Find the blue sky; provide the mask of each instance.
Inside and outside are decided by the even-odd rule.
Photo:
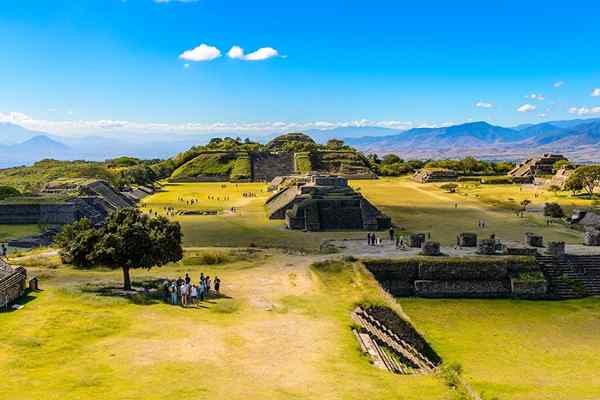
[[[167,131],[177,133],[209,131],[252,131],[368,124],[401,128],[482,120],[504,125],[545,120],[600,116],[600,86],[600,5],[598,1],[559,2],[549,1],[430,1],[426,2],[327,0],[316,1],[138,0],[3,0],[0,6],[0,120],[65,134],[129,131]],[[202,47],[193,54],[195,59],[221,54],[210,61],[194,61],[181,56],[203,44],[217,49]],[[233,58],[226,55],[233,45],[244,49],[244,56]],[[251,58],[267,58],[260,60],[246,60],[253,51],[267,48]]]

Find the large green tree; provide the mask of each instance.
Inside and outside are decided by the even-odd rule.
[[[600,188],[600,165],[590,165],[588,166],[580,167],[575,170],[567,180],[566,185],[567,190],[572,190],[576,187],[579,187],[586,192],[591,196],[592,196],[597,189]]]
[[[130,270],[140,268],[148,269],[181,260],[183,253],[181,245],[182,236],[180,224],[171,222],[163,217],[150,217],[135,209],[122,209],[110,215],[103,226],[99,228],[93,228],[85,219],[65,228],[56,240],[73,264],[81,266],[101,265],[113,268],[121,268],[123,272],[123,286],[125,290],[131,290]]]

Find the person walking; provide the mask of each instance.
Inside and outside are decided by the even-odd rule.
[[[7,249],[6,244],[3,243],[1,249],[1,251],[2,257],[6,258],[7,254]]]
[[[370,232],[368,232],[367,237],[368,246],[371,246],[372,242],[372,233]]]
[[[389,232],[389,237],[390,241],[394,241],[395,232],[393,228],[394,227],[390,227]]]

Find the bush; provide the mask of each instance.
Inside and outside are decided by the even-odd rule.
[[[544,216],[555,218],[560,218],[564,217],[564,212],[561,206],[557,203],[546,203],[544,207]]]
[[[0,186],[0,200],[3,200],[10,197],[16,197],[21,195],[21,194],[16,188],[9,186]]]
[[[184,265],[215,265],[224,264],[230,261],[230,259],[228,255],[222,252],[212,251],[205,251],[207,252],[197,253],[194,255],[189,257],[185,257],[183,260]]]
[[[454,183],[448,183],[440,186],[441,189],[449,193],[455,193],[457,188],[458,188],[458,184]]]
[[[481,179],[481,183],[484,184],[512,184],[513,182],[513,178],[509,176],[498,176],[496,177],[486,177]]]

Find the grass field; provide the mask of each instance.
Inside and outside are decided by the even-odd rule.
[[[454,243],[456,235],[460,232],[478,231],[483,237],[495,233],[500,239],[522,240],[526,232],[532,231],[541,233],[549,240],[563,240],[569,243],[581,243],[581,234],[566,227],[555,225],[547,228],[544,217],[533,215],[521,218],[505,207],[498,207],[486,202],[486,198],[520,198],[519,185],[492,185],[488,188],[473,189],[478,193],[449,194],[439,189],[438,185],[417,183],[405,178],[387,178],[373,181],[356,181],[351,184],[358,189],[372,202],[393,218],[394,223],[408,232],[429,231],[434,239],[448,245]],[[328,232],[308,233],[286,230],[282,220],[267,220],[264,204],[269,195],[264,184],[230,184],[210,183],[190,184],[168,184],[163,191],[145,199],[143,209],[161,212],[164,207],[174,207],[179,210],[229,210],[232,206],[241,209],[238,213],[226,212],[220,215],[188,216],[172,217],[181,223],[184,234],[184,243],[188,246],[223,246],[238,247],[252,244],[262,247],[279,247],[316,250],[323,239],[361,238],[365,232]],[[197,199],[198,203],[191,206],[177,200],[181,197],[186,200]],[[486,220],[487,229],[477,229],[478,220]],[[243,192],[255,192],[257,197],[249,198],[242,197]],[[577,200],[582,204],[590,204],[590,201]],[[207,198],[213,196],[213,201]]]
[[[0,314],[3,339],[0,343],[0,399],[162,399],[168,397],[195,399],[453,399],[452,393],[438,376],[399,376],[374,368],[361,354],[350,329],[350,311],[355,301],[367,298],[384,301],[374,282],[360,273],[350,264],[338,272],[310,270],[308,257],[257,254],[251,262],[236,262],[218,266],[174,265],[150,271],[134,273],[134,280],[163,276],[177,277],[187,271],[196,279],[200,271],[222,277],[225,298],[210,300],[197,309],[185,309],[160,303],[141,305],[120,298],[100,296],[80,290],[88,284],[116,285],[120,277],[118,272],[100,270],[82,271],[67,267],[30,269],[43,278],[44,291],[34,295],[21,311]]]
[[[38,234],[40,233],[40,227],[37,225],[0,225],[0,242],[3,242],[12,239]]]
[[[423,332],[443,358],[458,361],[463,367],[465,377],[472,386],[490,398],[521,400],[568,400],[575,399],[595,400],[600,398],[600,380],[597,372],[600,368],[600,335],[600,299],[588,299],[556,302],[500,300],[448,300],[400,299],[403,309]]]

